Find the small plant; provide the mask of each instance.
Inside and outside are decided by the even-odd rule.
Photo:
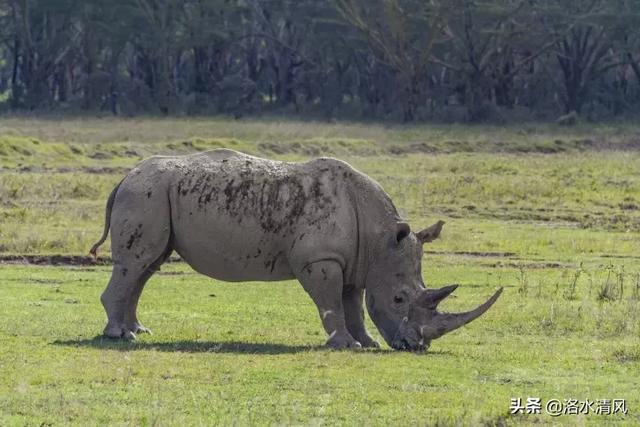
[[[611,265],[607,267],[607,277],[600,290],[598,294],[598,300],[602,301],[611,299],[610,284],[610,280],[612,267]]]
[[[619,296],[620,300],[623,297],[624,293],[624,275],[625,277],[624,270],[624,265],[623,265],[618,268],[618,270],[616,274],[616,279],[617,289],[619,289]]]
[[[580,263],[579,267],[574,273],[571,281],[570,281],[568,289],[566,289],[564,295],[565,299],[570,300],[575,300],[576,298],[577,283],[584,270],[583,263]]]
[[[598,299],[602,301],[605,300],[609,301],[620,300],[624,297],[625,287],[625,279],[626,275],[624,265],[619,266],[616,270],[613,265],[610,265],[606,268],[607,272],[607,278],[600,289],[598,296]],[[638,297],[640,276],[636,275],[636,282],[633,294],[634,299]]]
[[[518,290],[519,293],[526,296],[528,292],[528,279],[526,271],[523,265],[520,265],[519,268],[520,278],[519,276],[520,286]]]

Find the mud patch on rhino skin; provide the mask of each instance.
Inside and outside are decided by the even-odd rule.
[[[183,195],[190,194],[198,195],[197,201],[199,210],[205,210],[207,205],[213,200],[217,198],[218,189],[214,180],[214,176],[210,174],[205,174],[198,176],[195,182],[187,192],[182,193]],[[189,185],[191,185],[192,180],[189,178]]]
[[[242,210],[242,206],[243,204],[247,206],[244,210],[246,211],[250,205],[255,205],[255,193],[250,191],[254,184],[252,180],[247,179],[240,181],[239,185],[234,185],[235,180],[231,179],[225,187],[224,192],[226,199],[226,204],[225,204],[227,211],[231,212],[233,211],[238,212]],[[243,203],[249,198],[251,203]]]
[[[205,169],[190,172],[179,180],[177,186],[177,196],[196,195],[199,210],[206,210],[209,205],[224,212],[240,224],[249,218],[255,219],[265,232],[276,234],[288,229],[301,220],[306,219],[307,225],[317,225],[328,220],[336,210],[335,202],[337,194],[336,181],[333,168],[322,168],[320,175],[311,180],[297,170],[286,170],[279,165],[263,167],[250,160],[234,162],[224,159],[220,168],[215,170]]]
[[[202,174],[197,177],[197,178],[195,182],[188,191],[188,195],[189,194],[199,193],[201,196],[207,185],[207,184],[210,179],[211,178],[207,175]],[[191,179],[190,182],[191,184]]]
[[[289,250],[290,252],[294,249],[295,245],[296,244],[298,240],[294,238],[294,240],[293,238],[290,246],[290,250]]]
[[[266,262],[264,267],[270,270],[270,272],[273,272],[277,261],[280,256],[283,255],[282,251],[279,251],[274,257],[272,260]]]
[[[126,247],[129,251],[134,244],[134,243],[141,238],[143,234],[141,233],[142,224],[138,224],[137,228],[134,231],[130,236],[127,242]]]
[[[312,182],[307,191],[299,178],[291,176],[284,176],[266,179],[259,183],[255,182],[245,169],[241,174],[241,180],[232,179],[228,182],[223,191],[225,198],[224,207],[229,214],[240,222],[246,217],[253,217],[257,219],[264,231],[277,234],[287,227],[293,226],[299,219],[307,216],[310,224],[329,217],[332,211],[332,199],[324,195],[322,189],[322,183],[317,179]]]
[[[189,193],[189,189],[191,186],[192,181],[191,178],[187,179],[188,178],[183,178],[178,181],[177,190],[177,192],[179,196],[185,196]]]

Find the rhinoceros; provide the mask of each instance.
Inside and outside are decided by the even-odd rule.
[[[150,332],[139,321],[136,314],[138,302],[146,282],[174,250],[197,272],[213,278],[229,282],[298,280],[316,305],[328,338],[326,345],[334,349],[380,347],[365,327],[363,306],[365,301],[368,313],[388,345],[397,350],[424,351],[431,341],[476,319],[492,306],[502,292],[501,288],[483,304],[469,312],[454,314],[437,312],[437,305],[457,287],[426,289],[421,276],[422,245],[439,237],[444,222],[440,221],[416,234],[400,216],[389,196],[377,182],[344,162],[333,158],[320,158],[302,163],[267,160],[226,149],[218,149],[184,156],[155,156],[142,161],[115,187],[107,201],[104,234],[89,252],[94,256],[111,229],[112,276],[101,298],[108,320],[103,335],[113,338],[135,339],[138,333]]]

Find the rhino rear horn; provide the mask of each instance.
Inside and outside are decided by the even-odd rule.
[[[423,230],[417,233],[417,237],[423,244],[434,240],[438,238],[442,230],[443,226],[446,223],[440,219],[438,222]]]
[[[459,285],[450,285],[437,289],[425,289],[420,297],[419,304],[424,307],[431,308],[436,308],[438,304],[452,293]]]
[[[461,327],[471,322],[486,312],[496,301],[504,289],[500,288],[484,303],[472,311],[461,313],[436,313],[427,325],[421,326],[421,331],[424,338],[429,340],[438,338],[445,334]]]

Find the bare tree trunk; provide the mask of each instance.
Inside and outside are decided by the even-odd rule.
[[[14,37],[13,62],[11,84],[11,102],[12,108],[19,108],[22,104],[22,99],[23,95],[22,90],[22,86],[18,79],[18,77],[21,47],[20,41],[17,33]]]

